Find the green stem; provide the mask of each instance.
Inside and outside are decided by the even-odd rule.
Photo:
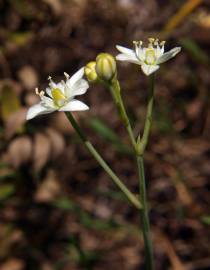
[[[137,161],[139,180],[139,185],[140,201],[142,205],[142,209],[140,209],[140,213],[141,219],[142,229],[145,247],[145,253],[146,257],[145,261],[146,267],[147,270],[154,270],[154,266],[153,251],[151,238],[150,231],[150,227],[149,220],[147,203],[146,192],[145,176],[144,167],[144,163],[143,156],[137,156]]]
[[[147,145],[152,123],[152,116],[154,100],[154,74],[152,74],[149,78],[149,94],[148,101],[146,118],[144,128],[142,139],[140,141],[138,147],[138,152],[136,153],[136,157],[138,169],[139,181],[139,185],[140,201],[142,205],[142,209],[140,209],[140,212],[142,228],[145,246],[146,262],[146,269],[149,270],[154,270],[154,266],[153,251],[152,242],[150,232],[150,228],[148,211],[146,193],[145,173],[144,168],[144,159],[143,157],[145,149]]]
[[[130,122],[129,118],[128,118],[126,110],[121,96],[121,91],[119,83],[117,79],[115,78],[114,78],[110,85],[110,89],[114,100],[119,114],[119,116],[125,127],[128,133],[134,152],[136,151],[137,147],[136,141],[134,136],[132,128]]]
[[[148,140],[151,128],[152,120],[152,116],[154,100],[154,74],[151,74],[149,78],[149,92],[148,101],[146,118],[144,128],[143,135],[138,146],[138,153],[139,155],[143,155],[148,142]]]
[[[119,83],[117,79],[113,80],[110,88],[121,119],[126,128],[132,145],[134,150],[137,163],[138,171],[139,184],[140,202],[142,206],[140,210],[141,221],[145,247],[146,260],[146,266],[147,270],[154,270],[154,264],[152,243],[150,235],[150,229],[148,211],[147,207],[146,190],[145,179],[144,164],[143,155],[148,142],[148,140],[151,128],[152,119],[152,115],[154,100],[154,73],[149,78],[149,93],[146,117],[143,134],[142,138],[138,138],[137,143],[136,141],[131,127],[129,119],[127,115],[123,101],[121,96]]]
[[[118,177],[111,169],[96,150],[92,144],[88,140],[78,125],[72,114],[70,112],[66,112],[65,114],[82,141],[85,145],[86,147],[93,156],[110,177],[112,180],[124,194],[126,197],[136,208],[141,209],[141,205],[139,201],[135,196],[134,194],[129,191],[129,190],[122,182]]]

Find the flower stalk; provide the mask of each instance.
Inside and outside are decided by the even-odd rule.
[[[140,196],[139,194],[141,205],[142,203],[142,209],[140,209],[140,213],[142,230],[144,240],[145,250],[145,265],[147,270],[154,270],[154,266],[153,251],[151,236],[150,229],[150,224],[149,219],[147,202],[146,189],[145,173],[144,166],[144,159],[142,155],[136,157],[138,170],[139,182],[139,190]]]
[[[119,116],[127,131],[133,148],[137,164],[138,171],[139,185],[139,200],[142,206],[140,210],[141,223],[141,227],[143,235],[145,248],[145,253],[146,257],[145,262],[147,270],[154,270],[154,264],[152,243],[150,229],[147,201],[146,190],[145,176],[144,163],[144,157],[143,157],[145,149],[147,145],[152,123],[152,115],[154,100],[154,74],[149,76],[149,93],[146,117],[142,139],[139,135],[136,141],[130,122],[130,121],[125,108],[121,95],[121,91],[119,81],[115,78],[108,84],[110,89],[118,111]]]
[[[146,189],[145,173],[144,166],[144,152],[148,143],[148,141],[151,129],[154,100],[154,81],[155,77],[153,73],[152,75],[149,76],[149,92],[147,110],[145,123],[143,133],[142,139],[140,139],[138,146],[138,150],[136,154],[136,158],[138,170],[139,181],[139,185],[140,201],[142,205],[142,209],[140,209],[140,213],[141,219],[142,229],[144,240],[145,245],[146,263],[146,269],[149,270],[155,270],[154,265],[153,250],[150,230],[150,226],[148,210],[147,202]]]
[[[119,116],[127,131],[133,148],[135,153],[137,150],[137,145],[132,129],[129,118],[126,111],[121,94],[121,91],[119,81],[118,82],[117,78],[114,78],[109,86],[112,95],[115,102],[115,104],[117,108]]]
[[[137,209],[141,209],[141,204],[138,199],[123,183],[119,178],[112,170],[104,160],[91,143],[86,137],[79,126],[71,113],[72,112],[65,112],[66,115],[69,121],[82,141],[88,150],[97,161],[110,177],[112,180],[118,187],[123,193],[130,203],[134,205]]]
[[[139,156],[143,156],[146,146],[147,146],[150,132],[152,123],[152,118],[154,99],[154,85],[155,75],[153,74],[152,73],[149,77],[149,85],[148,101],[147,110],[145,124],[142,137],[139,141],[137,148],[138,148],[138,154]]]

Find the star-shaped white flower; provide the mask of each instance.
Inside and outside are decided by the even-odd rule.
[[[164,52],[164,49],[165,41],[160,42],[156,39],[152,38],[149,38],[149,42],[147,47],[143,47],[143,42],[141,41],[134,41],[134,49],[129,49],[122,46],[117,45],[116,47],[121,53],[116,56],[116,59],[122,61],[126,61],[140,65],[142,70],[147,76],[153,73],[159,69],[159,64],[163,63],[167,61],[173,57],[181,51],[181,47],[176,47],[167,52]]]
[[[80,68],[71,78],[67,73],[64,73],[65,77],[66,77],[66,81],[62,81],[58,83],[54,82],[50,76],[49,79],[49,87],[46,88],[46,92],[42,91],[39,92],[37,87],[35,91],[37,95],[39,95],[41,100],[40,103],[36,104],[29,108],[27,114],[26,119],[29,120],[39,115],[43,114],[47,114],[56,111],[81,111],[90,109],[86,104],[74,98],[75,96],[85,94],[89,86],[87,81],[82,78],[84,74],[84,68]]]

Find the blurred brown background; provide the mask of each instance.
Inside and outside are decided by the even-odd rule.
[[[210,125],[209,97],[210,71],[210,1],[152,0],[105,0],[42,0],[0,0],[0,270],[58,270],[99,269],[126,270],[143,269],[144,251],[142,239],[138,229],[139,219],[137,211],[128,205],[121,193],[113,186],[110,180],[95,161],[83,147],[62,113],[55,113],[37,118],[26,123],[25,118],[27,108],[38,101],[33,89],[38,86],[42,89],[46,88],[48,74],[57,81],[61,79],[64,71],[72,74],[101,52],[107,52],[117,55],[115,44],[131,47],[133,40],[145,40],[151,36],[167,40],[166,49],[181,45],[183,51],[174,59],[161,66],[156,77],[156,100],[152,133],[146,155],[146,172],[156,265],[156,270],[205,270],[210,269],[210,252],[209,248],[210,230],[210,143],[209,139]],[[88,92],[81,98],[91,107],[90,111],[75,114],[90,139],[108,162],[133,192],[138,193],[136,167],[130,152],[127,134],[119,121],[109,92],[101,86],[91,86]],[[147,93],[147,81],[137,65],[118,63],[118,72],[126,105],[136,134],[143,128]]]

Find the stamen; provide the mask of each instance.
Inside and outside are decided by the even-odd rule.
[[[148,38],[149,43],[148,46],[149,48],[153,47],[154,43],[155,43],[155,39],[153,38]]]
[[[65,87],[66,84],[65,84],[64,80],[61,80],[61,84]]]
[[[36,95],[39,95],[39,91],[38,88],[35,88],[35,91]]]
[[[138,55],[139,47],[141,47],[141,41],[133,41],[134,46],[134,50],[137,58],[138,58]]]
[[[38,95],[41,99],[44,95],[46,93],[44,91],[40,91],[40,93],[38,88],[35,88],[35,92],[37,96]]]
[[[50,87],[53,88],[55,83],[53,82],[55,81],[53,81],[51,76],[48,76],[48,80],[50,81],[49,84]]]
[[[67,81],[70,77],[68,73],[64,72],[64,76],[66,77]]]
[[[154,38],[148,38],[149,43],[152,44],[156,41],[155,40]]]
[[[133,41],[134,46],[137,47],[141,47],[143,43],[141,40],[139,41]]]
[[[154,38],[148,38],[149,44],[148,43],[148,48],[153,48],[153,47],[155,40]]]
[[[155,46],[159,46],[159,39],[155,39],[154,44]]]
[[[161,41],[160,44],[162,46],[164,46],[166,42],[167,41]]]

